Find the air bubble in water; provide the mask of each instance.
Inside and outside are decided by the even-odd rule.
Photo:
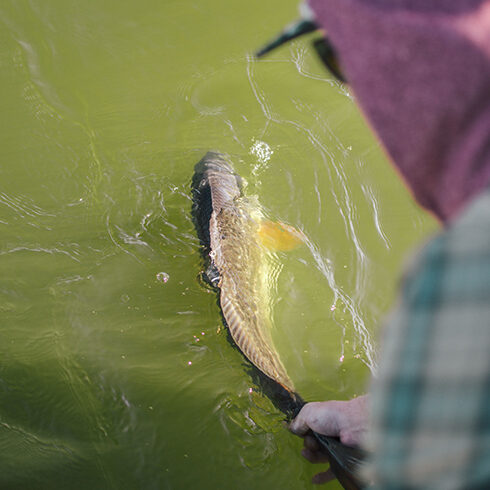
[[[156,275],[156,277],[157,281],[163,283],[167,283],[170,277],[166,272],[158,272]]]

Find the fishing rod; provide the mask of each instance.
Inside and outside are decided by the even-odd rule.
[[[192,182],[192,216],[207,265],[204,277],[219,293],[219,304],[224,323],[234,344],[251,363],[251,375],[276,407],[284,413],[290,422],[306,403],[295,391],[293,384],[273,347],[268,331],[268,316],[261,301],[265,294],[261,267],[264,262],[261,247],[257,237],[257,223],[251,216],[245,200],[242,195],[241,180],[225,157],[221,153],[209,152],[196,164]],[[359,490],[365,486],[358,475],[358,471],[366,455],[362,449],[344,445],[338,438],[311,432],[328,458],[333,473],[346,490]]]

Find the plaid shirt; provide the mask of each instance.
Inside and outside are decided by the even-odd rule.
[[[427,245],[406,273],[398,306],[388,320],[384,335],[379,374],[372,387],[372,431],[367,445],[375,456],[366,470],[369,481],[375,481],[375,488],[392,489],[424,488],[437,489],[490,489],[490,189],[486,190],[441,234]]]

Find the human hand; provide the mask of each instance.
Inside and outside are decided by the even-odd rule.
[[[310,431],[312,431],[329,436],[338,437],[343,444],[350,446],[360,446],[368,425],[368,394],[348,401],[337,401],[315,402],[306,404],[290,425],[290,431],[304,438],[304,448],[301,453],[307,460],[313,463],[327,463],[328,459],[320,445]],[[313,482],[318,484],[328,482],[336,477],[329,470],[318,474],[313,478]]]
[[[307,403],[301,410],[294,420],[290,423],[290,430],[297,435],[304,437],[310,430],[327,436],[338,437],[343,444],[350,446],[359,446],[367,430],[368,420],[368,395],[364,395],[348,401],[331,401]]]

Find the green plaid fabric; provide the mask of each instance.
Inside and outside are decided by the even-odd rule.
[[[490,489],[490,189],[477,198],[452,225],[426,246],[409,268],[404,279],[399,303],[388,320],[383,336],[380,369],[372,387],[372,431],[367,444],[375,456],[366,470],[369,481],[375,481],[375,488],[390,489],[425,488],[430,489]]]

